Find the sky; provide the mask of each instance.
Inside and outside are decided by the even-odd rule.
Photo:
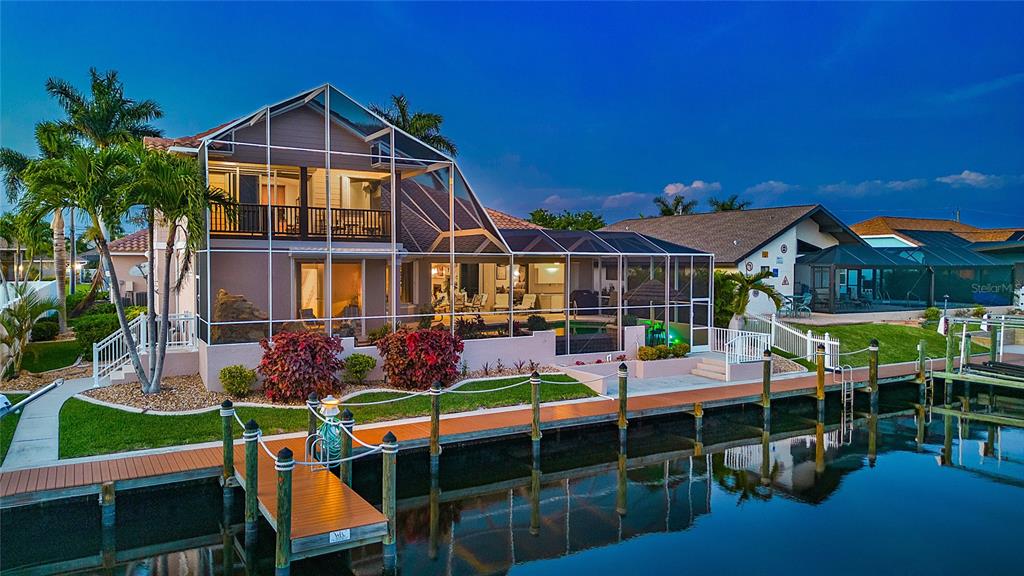
[[[654,212],[653,197],[681,194],[707,208],[707,199],[737,194],[757,206],[822,203],[849,225],[876,215],[953,217],[959,208],[962,221],[981,226],[1024,226],[1024,8],[1024,4],[351,4],[197,3],[52,4],[0,2],[0,145],[33,153],[33,123],[61,114],[42,89],[48,76],[63,78],[85,87],[88,67],[119,70],[129,97],[156,99],[166,114],[157,124],[169,136],[191,135],[328,81],[363,103],[382,103],[392,94],[405,93],[414,109],[443,114],[443,131],[459,145],[459,164],[484,204],[522,216],[536,208],[600,211],[609,222]]]

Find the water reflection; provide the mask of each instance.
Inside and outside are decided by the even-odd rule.
[[[632,423],[627,437],[609,426],[548,434],[537,452],[528,439],[448,449],[433,467],[425,453],[403,453],[399,460],[397,574],[501,574],[527,563],[573,557],[575,561],[653,534],[669,535],[674,546],[713,546],[727,530],[738,546],[782,544],[789,535],[779,530],[759,534],[757,542],[744,535],[743,526],[767,515],[814,523],[814,510],[834,500],[866,516],[891,514],[885,503],[888,491],[898,494],[904,484],[926,496],[927,487],[954,481],[963,504],[959,521],[990,523],[991,534],[1013,533],[988,507],[970,507],[971,498],[1001,497],[999,512],[1020,521],[1024,491],[1024,430],[992,423],[968,422],[954,415],[932,417],[918,408],[879,416],[861,413],[851,428],[836,414],[819,421],[814,405],[778,405],[767,420],[759,408],[703,415],[702,425],[688,415]],[[224,494],[216,485],[196,484],[185,490],[156,490],[118,495],[117,530],[103,530],[94,498],[55,506],[5,510],[0,514],[4,543],[0,556],[5,574],[33,565],[37,572],[103,571],[112,574],[272,574],[274,533],[262,522],[258,536],[246,538],[239,494]],[[384,567],[381,545],[294,563],[295,574],[379,574]],[[369,495],[380,486],[379,463],[370,463],[355,469],[357,491]],[[923,525],[942,521],[936,506],[914,506]],[[881,538],[907,538],[901,526],[878,525]],[[588,568],[596,574],[612,570],[601,560],[592,560]],[[735,566],[758,570],[754,559],[735,558]],[[993,489],[994,484],[1014,491],[1011,498]],[[828,522],[843,526],[846,519],[829,517]],[[977,410],[988,409],[975,398]]]

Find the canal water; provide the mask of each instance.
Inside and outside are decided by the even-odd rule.
[[[431,477],[428,456],[423,451],[399,454],[397,572],[401,574],[785,574],[918,574],[1017,573],[1021,568],[1019,529],[1024,521],[1024,429],[936,415],[920,423],[910,405],[917,388],[884,392],[880,418],[873,423],[858,411],[851,427],[837,405],[830,405],[822,431],[815,429],[813,400],[803,398],[774,403],[770,434],[765,443],[758,406],[706,411],[702,450],[695,451],[693,418],[679,415],[632,422],[624,447],[613,425],[545,433],[539,467],[533,466],[529,439],[445,448],[437,477]],[[220,487],[214,482],[117,494],[117,532],[101,531],[98,507],[93,498],[2,511],[0,569],[5,574],[89,573],[179,575],[234,574],[273,574],[273,531],[263,525],[257,544],[246,551],[239,530],[242,517],[240,493],[225,511]],[[293,574],[380,574],[383,569],[381,545],[295,562]],[[372,501],[379,500],[379,460],[358,461],[355,489]],[[998,413],[1024,416],[1019,398],[997,398]],[[975,398],[975,410],[987,411],[987,393]]]

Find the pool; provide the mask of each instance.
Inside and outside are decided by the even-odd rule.
[[[706,411],[703,441],[711,453],[693,455],[693,420],[680,415],[632,422],[623,452],[613,425],[546,433],[542,445],[539,491],[531,490],[531,446],[528,439],[445,448],[438,477],[432,480],[424,451],[399,455],[398,573],[405,574],[572,574],[773,573],[886,574],[1008,573],[1020,570],[1018,530],[1024,517],[1024,429],[935,417],[925,425],[920,444],[914,415],[906,410],[917,388],[883,390],[882,415],[875,433],[861,422],[843,433],[838,406],[829,406],[820,459],[813,419],[813,400],[798,398],[775,402],[767,462],[760,432],[761,411],[754,406]],[[117,557],[108,561],[131,571],[184,574],[219,572],[226,559],[242,575],[244,559],[256,574],[273,572],[273,532],[266,525],[246,556],[238,530],[241,520],[241,495],[224,511],[220,486],[208,482],[118,495],[117,534],[104,536],[94,498],[0,512],[0,562],[5,574],[30,569],[47,574],[100,569],[103,547],[116,546]],[[293,563],[294,574],[377,574],[382,570],[380,545]],[[358,461],[355,488],[372,500],[380,485],[379,462]]]

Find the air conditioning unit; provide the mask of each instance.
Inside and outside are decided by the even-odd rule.
[[[391,161],[391,155],[390,148],[387,143],[381,142],[375,142],[371,144],[370,153],[370,158],[371,168],[390,169]],[[395,158],[395,165],[397,169],[403,169],[418,168],[424,166],[423,162],[397,156]]]

